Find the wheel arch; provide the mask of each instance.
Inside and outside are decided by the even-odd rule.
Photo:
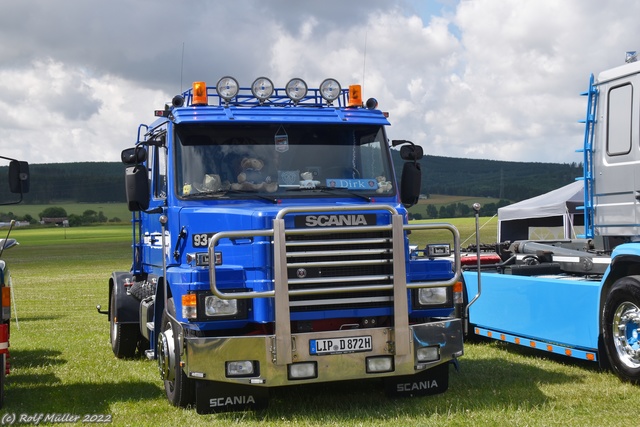
[[[604,310],[607,297],[618,280],[624,277],[633,276],[640,276],[640,256],[629,254],[622,254],[612,259],[610,266],[602,281],[602,286],[600,290],[598,317],[598,323],[599,327],[598,334],[598,357],[600,366],[605,369],[612,369],[605,347],[604,338],[602,334],[603,328],[602,322],[604,321]]]

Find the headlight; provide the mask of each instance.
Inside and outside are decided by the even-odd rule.
[[[205,315],[210,317],[217,316],[233,316],[238,314],[238,300],[234,299],[221,299],[214,295],[205,297]]]
[[[418,301],[420,305],[442,305],[448,302],[448,295],[446,287],[439,287],[435,288],[423,288],[419,289],[418,296]]]

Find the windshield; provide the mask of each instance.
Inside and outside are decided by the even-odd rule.
[[[383,193],[390,194],[396,192],[391,183],[391,170],[385,136],[381,126],[365,125],[294,125],[205,125],[181,124],[176,127],[176,193],[182,198],[246,197],[250,194],[256,194],[284,197],[317,197],[321,195],[350,195],[370,196]]]

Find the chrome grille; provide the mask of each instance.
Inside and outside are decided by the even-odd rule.
[[[393,258],[391,231],[340,233],[330,231],[323,233],[286,235],[286,257],[289,290],[320,290],[324,288],[336,288],[363,285],[391,285],[393,281]],[[294,312],[351,308],[392,307],[392,289],[379,291],[318,293],[313,295],[290,296],[290,310]]]

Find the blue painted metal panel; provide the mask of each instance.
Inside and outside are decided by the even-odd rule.
[[[554,278],[516,276],[494,273],[482,273],[481,280],[482,295],[470,308],[470,322],[479,327],[546,342],[560,344],[565,346],[596,350],[598,345],[599,325],[599,302],[601,283],[597,281],[590,281],[574,278],[570,280]],[[465,272],[463,275],[470,299],[477,293],[477,272]]]
[[[388,121],[381,111],[363,109],[343,110],[327,107],[256,107],[252,108],[222,107],[183,107],[172,110],[173,121],[177,123],[188,122],[217,122],[284,123],[294,122],[299,123],[354,123],[380,125],[389,125]]]

